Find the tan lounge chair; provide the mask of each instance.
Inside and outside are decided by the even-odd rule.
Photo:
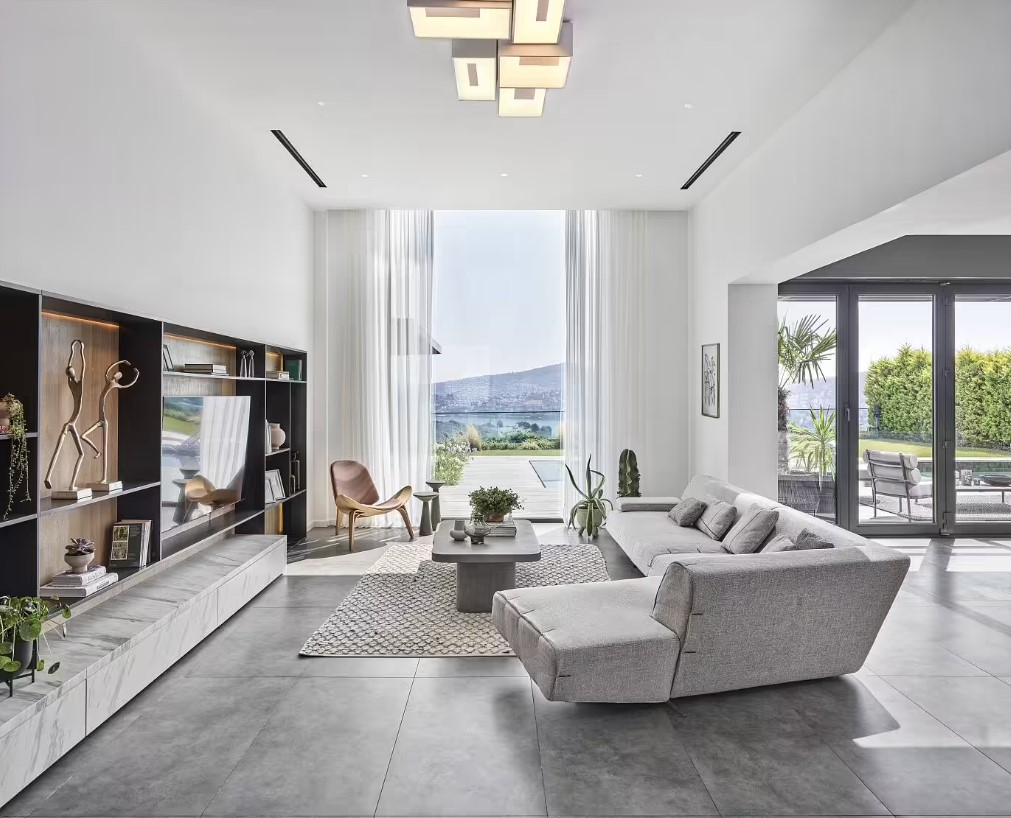
[[[414,531],[406,507],[413,494],[412,488],[408,485],[401,489],[391,498],[383,502],[378,502],[380,498],[375,485],[367,469],[363,464],[349,460],[340,460],[331,464],[330,471],[332,487],[337,511],[336,530],[340,532],[343,515],[348,517],[349,539],[349,550],[353,550],[354,542],[354,528],[361,517],[373,517],[398,512],[403,519],[411,540],[415,538]]]

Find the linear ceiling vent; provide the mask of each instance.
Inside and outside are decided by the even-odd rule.
[[[319,188],[326,188],[326,185],[288,139],[281,130],[272,129],[271,132],[288,152],[315,183]]]
[[[700,177],[719,157],[734,141],[742,132],[734,131],[728,135],[708,158],[701,165],[681,188],[683,190],[689,189]]]

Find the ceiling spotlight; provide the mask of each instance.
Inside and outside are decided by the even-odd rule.
[[[326,103],[323,101],[319,101],[318,100],[317,105],[321,107],[325,106]]]
[[[510,175],[507,173],[502,173],[499,175],[503,178],[506,178]]]
[[[641,173],[636,173],[635,176],[635,178],[643,178],[643,174]]]
[[[690,103],[684,103],[683,106],[686,109],[692,109],[695,107],[694,104]]]
[[[369,175],[365,173],[361,173],[361,178],[365,179],[369,178]]]
[[[494,101],[496,97],[497,83],[497,42],[480,40],[454,40],[452,51],[459,100],[467,101]]]
[[[563,19],[565,0],[515,0],[512,42],[525,44],[540,43],[548,43],[553,44],[558,42]]]
[[[512,25],[512,0],[407,0],[415,35],[426,38],[501,40],[510,38]]]
[[[538,89],[563,88],[566,84],[573,53],[573,40],[572,23],[563,23],[560,39],[557,43],[531,44],[503,43],[499,49],[499,77],[500,85],[505,88],[534,88]]]

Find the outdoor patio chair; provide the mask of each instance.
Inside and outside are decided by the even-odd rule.
[[[912,523],[912,502],[932,497],[932,484],[924,482],[917,466],[918,460],[917,455],[901,453],[866,450],[863,457],[866,464],[871,485],[872,496],[873,516],[877,518],[878,504],[878,497],[895,497],[898,502],[898,514],[902,515],[902,500],[906,499],[906,517]]]
[[[337,512],[336,530],[339,535],[344,514],[348,517],[349,539],[349,551],[353,550],[355,527],[360,518],[380,516],[396,512],[402,517],[411,540],[415,539],[414,531],[406,507],[413,494],[412,488],[406,485],[386,501],[379,502],[380,496],[367,468],[363,464],[350,460],[340,460],[331,464],[330,471],[332,487]]]

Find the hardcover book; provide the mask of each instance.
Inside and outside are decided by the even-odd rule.
[[[151,526],[151,521],[145,520],[123,520],[113,525],[109,562],[110,568],[141,568],[147,566]]]

